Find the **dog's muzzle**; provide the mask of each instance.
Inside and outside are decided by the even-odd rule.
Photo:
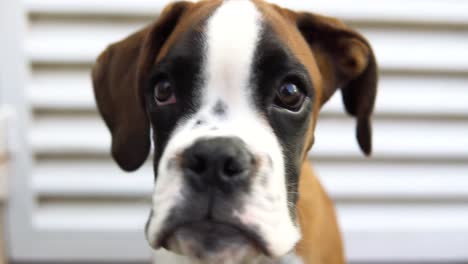
[[[218,257],[227,255],[232,256],[236,254],[262,253],[268,255],[265,244],[257,233],[255,226],[244,225],[236,216],[236,212],[243,210],[243,196],[250,191],[252,179],[255,175],[257,161],[241,139],[232,137],[218,137],[214,138],[200,139],[182,152],[178,158],[178,167],[182,173],[183,185],[183,199],[171,209],[168,219],[162,226],[157,245],[184,255],[192,256],[202,259],[209,259],[211,255]]]

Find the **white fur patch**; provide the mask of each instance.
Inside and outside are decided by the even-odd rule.
[[[246,99],[249,83],[250,73],[254,54],[261,29],[261,16],[252,2],[244,0],[236,1],[231,0],[224,3],[215,13],[208,22],[206,37],[208,46],[206,59],[207,59],[205,74],[207,78],[207,86],[203,93],[204,105],[210,106],[220,99],[229,102],[231,107],[235,107],[237,110],[249,108],[250,102]]]
[[[171,208],[179,202],[182,172],[170,169],[169,162],[200,138],[221,137],[237,137],[242,139],[252,154],[261,159],[261,165],[251,187],[252,191],[250,195],[242,199],[245,203],[242,209],[233,213],[242,223],[258,227],[258,232],[266,243],[270,252],[277,257],[286,255],[295,245],[300,238],[299,231],[290,218],[288,210],[287,191],[284,160],[280,144],[268,123],[255,108],[252,92],[255,88],[251,83],[252,65],[262,29],[261,24],[262,17],[254,4],[248,0],[226,0],[208,20],[205,35],[205,57],[203,78],[205,82],[201,92],[202,106],[196,114],[179,122],[168,143],[160,161],[153,201],[154,218],[150,221],[147,236],[150,241],[156,239]],[[213,109],[220,101],[226,107],[223,114],[216,113]],[[199,120],[203,121],[202,125],[195,125]]]

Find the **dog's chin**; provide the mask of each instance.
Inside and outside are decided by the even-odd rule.
[[[173,252],[196,260],[202,263],[241,263],[243,260],[255,258],[261,255],[264,255],[261,243],[256,239],[247,231],[241,229],[235,226],[224,224],[205,221],[200,221],[183,225],[173,230],[164,240],[163,245],[166,249]]]

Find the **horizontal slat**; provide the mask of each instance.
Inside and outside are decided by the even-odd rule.
[[[468,201],[468,165],[453,163],[407,163],[403,164],[396,162],[334,162],[318,161],[314,163],[321,181],[334,200],[341,201],[356,200],[379,201],[384,200],[409,201],[414,200],[423,201]],[[129,174],[120,170],[112,160],[96,161],[81,161],[65,162],[58,160],[41,161],[37,166],[33,180],[33,191],[40,197],[86,198],[93,197],[146,198],[150,197],[153,189],[153,173],[150,161],[136,172]]]
[[[48,161],[41,161],[34,170],[35,174],[33,178],[33,190],[40,197],[48,196],[59,197],[151,197],[151,192],[153,187],[154,175],[149,161],[146,166],[133,173],[127,173],[119,169],[116,163],[109,160],[99,162],[90,160],[86,161],[77,160],[72,162],[63,162],[50,160]]]
[[[387,231],[383,230],[379,232],[354,232],[344,233],[344,239],[347,257],[351,263],[438,263],[442,264],[453,263],[463,263],[468,258],[466,248],[468,234],[468,230],[438,231],[431,232],[429,231],[414,231],[410,232],[404,231],[400,232],[396,231]]]
[[[409,201],[414,200],[439,201],[443,200],[464,201],[468,201],[468,163],[463,164],[438,163],[427,163],[375,162],[370,161],[364,162],[331,162],[317,161],[314,164],[322,183],[334,199],[341,201],[356,200],[380,201],[383,200],[402,200]]]
[[[468,128],[468,121],[462,121],[409,119],[405,120],[391,119],[380,119],[376,118],[373,122],[373,157],[402,158],[464,158],[468,158],[468,139],[465,132]],[[353,118],[341,119],[323,118],[318,121],[315,137],[315,143],[310,156],[343,157],[355,156],[359,153],[359,149],[355,139],[355,124]]]
[[[119,1],[117,2],[110,0],[103,0],[99,1],[85,0],[83,1],[66,3],[59,0],[26,0],[26,10],[34,14],[47,14],[70,15],[122,15],[127,16],[131,15],[136,16],[153,15],[158,14],[167,3],[171,2],[171,0],[152,1],[140,0]]]
[[[468,204],[400,204],[396,203],[392,204],[359,204],[338,204],[337,207],[341,226],[345,231],[352,232],[370,232],[374,231],[399,232],[419,232],[423,231],[430,232],[453,231],[468,231]]]
[[[63,117],[54,119],[37,120],[34,124],[35,128],[31,132],[31,143],[37,154],[84,154],[103,153],[108,154],[110,150],[110,135],[103,122],[97,118],[79,117]]]
[[[468,35],[459,30],[424,29],[384,28],[372,28],[363,28],[362,32],[367,36],[375,51],[381,69],[395,69],[437,71],[453,71],[464,72],[468,71],[468,55],[464,43],[468,43]],[[50,22],[46,20],[32,23],[27,42],[27,54],[33,63],[72,63],[89,64],[93,63],[98,54],[109,44],[126,36],[138,28],[138,24],[132,23],[114,23],[102,21],[102,23],[90,22],[79,20],[60,23],[54,20]]]
[[[77,230],[92,231],[90,230],[105,231],[111,230],[120,231],[143,231],[145,223],[150,211],[150,203],[133,203],[122,201],[104,203],[96,201],[77,203],[68,203],[66,201],[56,204],[41,204],[34,214],[33,225],[40,230]]]
[[[398,120],[376,119],[374,123],[374,157],[403,158],[417,157],[424,158],[468,158],[468,138],[465,133],[468,129],[468,121],[436,120],[420,120],[416,119]],[[102,121],[97,117],[71,117],[66,117],[45,118],[36,120],[31,135],[31,142],[36,154],[76,154],[97,153],[108,154],[110,146],[110,137]],[[359,156],[360,152],[355,141],[354,122],[353,118],[321,118],[316,133],[316,142],[312,152],[312,156],[321,157],[354,157]]]
[[[462,24],[468,24],[468,19],[465,12],[468,8],[468,3],[461,1],[445,1],[441,0],[433,1],[429,0],[411,1],[410,2],[402,0],[392,1],[379,1],[378,6],[372,0],[361,0],[350,2],[346,0],[335,0],[333,1],[321,0],[311,2],[301,1],[271,0],[270,2],[278,3],[282,5],[301,10],[308,10],[340,17],[349,20],[418,23],[431,23]],[[78,2],[68,3],[58,0],[26,0],[26,6],[29,12],[41,14],[75,14],[100,15],[104,14],[115,15],[130,15],[139,16],[143,15],[150,16],[158,12],[169,1],[123,0],[117,2],[110,0],[102,0],[98,2],[90,0],[83,0]]]
[[[30,85],[28,92],[29,99],[33,107],[40,110],[95,110],[96,108],[93,91],[91,84],[91,76],[89,68],[85,67],[74,68],[60,67],[51,67],[53,68],[37,69],[33,69]]]
[[[415,75],[411,76],[405,75],[384,75],[380,77],[378,88],[378,94],[375,109],[375,114],[417,115],[434,116],[446,115],[449,116],[464,116],[468,118],[468,78],[424,75]],[[330,113],[343,112],[341,94],[336,94],[324,107],[323,112]]]
[[[50,19],[40,18],[32,21],[26,41],[26,47],[27,53],[33,62],[46,63],[92,63],[100,52],[104,50],[108,45],[122,39],[141,28],[150,23],[152,20],[144,21],[107,19],[88,19],[84,18],[70,19]]]
[[[35,230],[35,233],[30,234],[21,247],[15,247],[10,250],[10,257],[16,262],[25,262],[29,263],[40,262],[49,263],[53,262],[62,263],[69,261],[77,262],[98,263],[149,263],[151,256],[151,250],[146,241],[143,233],[140,228],[127,231],[122,230],[118,232],[115,230],[78,230],[71,228],[72,229],[52,230],[48,229],[42,230]],[[74,217],[83,218],[79,214]],[[115,219],[110,220],[115,222]]]
[[[366,261],[373,263],[380,261],[391,263],[416,261],[418,263],[428,263],[436,260],[445,263],[452,261],[461,261],[468,258],[466,247],[468,243],[468,212],[466,204],[458,205],[437,205],[433,204],[423,205],[384,205],[380,204],[366,205],[338,205],[338,213],[341,226],[344,233],[346,253],[351,261]]]
[[[392,27],[386,28],[381,28],[380,27],[359,30],[369,41],[374,50],[379,66],[385,69],[401,69],[431,71],[443,70],[444,71],[468,71],[468,52],[464,45],[468,40],[467,30],[436,30],[431,28],[425,30],[417,29],[405,30]]]
[[[138,30],[151,21],[120,20],[92,19],[47,19],[40,18],[32,21],[26,41],[28,54],[33,62],[57,62],[80,63],[92,63],[98,54],[110,44],[124,38],[133,32]]]
[[[382,74],[379,83],[376,110],[376,114],[424,115],[441,115],[468,116],[468,78],[450,76],[415,75]],[[32,105],[38,110],[95,110],[95,105],[89,69],[85,67],[77,68],[52,67],[46,68],[38,67],[33,71],[32,78],[28,92]],[[323,109],[324,113],[334,113],[343,112],[341,96],[337,95],[332,98]]]

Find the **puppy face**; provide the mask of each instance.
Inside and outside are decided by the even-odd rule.
[[[148,156],[150,131],[154,144],[155,185],[152,210],[146,229],[147,240],[156,249],[163,247],[180,254],[212,263],[228,260],[238,261],[259,256],[278,258],[288,254],[300,239],[300,229],[296,222],[297,185],[301,166],[313,141],[313,131],[319,109],[338,87],[342,87],[345,104],[349,113],[358,117],[358,137],[360,145],[366,153],[370,153],[370,128],[369,119],[374,101],[376,80],[375,63],[371,49],[363,38],[335,20],[306,13],[298,13],[259,1],[239,0],[224,1],[178,2],[166,8],[157,22],[124,40],[109,47],[101,56],[93,71],[94,88],[99,109],[113,135],[112,153],[119,165],[126,170],[135,170]]]

